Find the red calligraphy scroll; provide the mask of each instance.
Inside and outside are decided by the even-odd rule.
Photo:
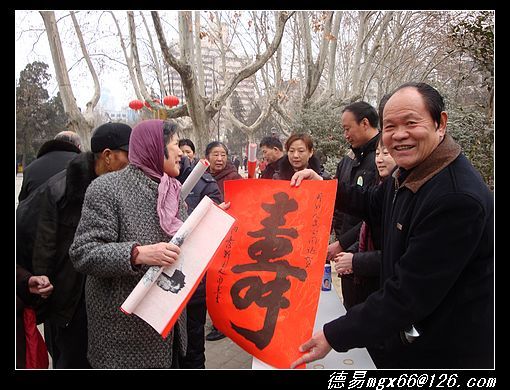
[[[213,258],[207,276],[207,307],[214,325],[245,350],[263,362],[278,368],[288,368],[300,355],[298,347],[312,336],[330,233],[337,184],[336,180],[320,181],[303,181],[299,187],[290,187],[290,181],[258,180],[225,181],[225,200],[232,202],[228,212],[237,220]]]

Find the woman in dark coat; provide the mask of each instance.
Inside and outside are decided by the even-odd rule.
[[[205,153],[207,159],[210,163],[208,170],[212,177],[216,180],[223,199],[224,199],[224,187],[223,183],[228,180],[242,179],[242,176],[238,172],[237,168],[233,165],[228,157],[228,148],[222,143],[218,141],[213,141],[207,145]],[[211,331],[205,338],[209,341],[215,341],[226,337],[213,326]]]
[[[206,159],[210,162],[210,166],[208,169],[210,173],[216,181],[223,197],[224,197],[224,187],[223,185],[224,181],[229,180],[242,179],[242,176],[238,173],[236,168],[230,161],[228,157],[228,148],[222,143],[218,141],[213,141],[207,145],[205,153]]]

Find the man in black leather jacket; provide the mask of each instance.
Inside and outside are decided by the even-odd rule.
[[[342,123],[345,138],[350,144],[354,157],[347,155],[338,164],[335,176],[339,182],[351,185],[355,184],[362,188],[367,188],[376,184],[377,176],[375,162],[375,152],[380,135],[377,128],[379,119],[376,109],[366,102],[360,101],[351,104],[344,108],[342,115]],[[333,224],[336,241],[328,247],[328,260],[332,260],[336,254],[347,251],[357,242],[362,222],[360,218],[340,211],[338,205],[335,205]],[[342,292],[344,306],[348,309],[353,305],[356,287],[354,278],[352,274],[342,275]]]

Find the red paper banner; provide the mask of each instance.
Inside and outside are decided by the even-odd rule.
[[[290,187],[290,181],[257,179],[225,181],[225,201],[230,201],[231,205],[228,211],[237,220],[212,260],[207,276],[207,307],[214,325],[245,350],[265,363],[278,368],[288,368],[300,355],[298,347],[312,336],[330,232],[337,185],[336,180],[318,181],[304,181],[298,188]]]

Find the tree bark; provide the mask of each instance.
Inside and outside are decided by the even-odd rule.
[[[133,59],[135,74],[138,81],[138,85],[143,99],[148,102],[151,107],[153,107],[152,97],[150,96],[143,78],[139,57],[138,50],[136,35],[136,26],[134,20],[134,15],[133,11],[127,11],[129,30],[130,34],[131,50],[131,56]],[[142,110],[148,110],[145,106]]]
[[[92,127],[87,121],[78,108],[71,85],[68,73],[57,24],[56,21],[54,11],[39,11],[45,26],[59,89],[64,108],[69,118],[68,129],[74,131],[80,136],[83,150],[90,151],[90,139]]]
[[[322,100],[326,98],[333,97],[336,95],[336,84],[335,80],[336,60],[335,62],[336,57],[337,43],[340,38],[339,33],[343,12],[339,11],[336,11],[332,28],[331,33],[332,36],[329,49],[328,66],[328,72],[327,74],[328,78],[327,87],[324,94],[319,100]]]
[[[139,12],[141,16],[148,36],[149,42],[154,63],[154,67],[160,89],[161,99],[166,96],[167,92],[164,84],[162,71],[160,66],[158,56],[155,49],[152,38],[152,35],[150,31],[147,23],[142,11]]]
[[[197,142],[197,149],[201,151],[205,150],[205,143],[210,139],[210,131],[209,126],[212,119],[225,103],[226,100],[241,81],[250,76],[260,69],[274,53],[280,44],[286,22],[294,13],[280,12],[279,14],[275,36],[271,44],[262,55],[258,56],[255,61],[243,68],[228,81],[218,95],[211,101],[202,97],[198,88],[198,84],[196,76],[189,59],[194,57],[190,55],[191,48],[187,42],[192,42],[192,30],[191,17],[188,24],[185,14],[179,12],[179,20],[181,43],[181,60],[175,58],[170,51],[166,42],[158,12],[152,10],[151,14],[153,18],[155,28],[164,57],[168,64],[174,68],[179,74],[181,78],[189,114],[192,119]]]
[[[85,44],[83,38],[83,36],[74,12],[70,11],[71,18],[80,44],[81,50],[90,72],[93,79],[94,85],[94,93],[92,99],[86,103],[86,107],[85,112],[83,115],[87,121],[89,125],[93,128],[101,123],[96,123],[96,119],[94,110],[99,100],[101,92],[99,80],[96,72],[89,55]]]
[[[195,27],[195,63],[197,71],[198,81],[198,86],[199,92],[205,96],[204,79],[204,71],[202,58],[201,45],[201,30],[200,15],[200,11],[195,11],[195,17],[194,21]]]
[[[113,19],[117,29],[120,41],[121,46],[126,62],[129,74],[135,94],[137,99],[142,100],[143,98],[141,94],[137,78],[134,71],[134,67],[133,60],[132,56],[129,56],[125,45],[121,29],[115,16],[113,11],[108,11],[111,15]]]
[[[304,11],[299,15],[301,16],[302,28],[304,37],[305,55],[306,85],[303,97],[303,106],[307,105],[318,86],[323,71],[330,38],[331,26],[333,15],[332,11],[327,12],[325,19],[324,26],[319,53],[315,62],[313,61],[310,28],[308,16],[308,12]]]

